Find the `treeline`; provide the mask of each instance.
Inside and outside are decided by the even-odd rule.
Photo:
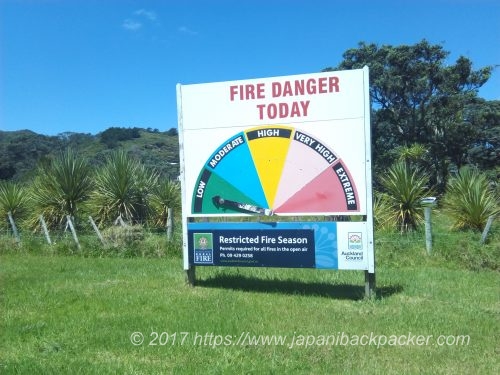
[[[168,220],[169,209],[175,210],[176,214],[180,214],[180,187],[178,181],[162,178],[156,170],[149,168],[128,153],[121,149],[114,150],[107,155],[103,164],[96,168],[85,158],[69,148],[62,152],[48,165],[40,165],[37,169],[35,176],[29,185],[8,181],[0,181],[0,227],[9,227],[9,221],[14,219],[21,227],[33,230],[40,229],[40,215],[42,215],[47,226],[52,229],[64,229],[69,216],[77,226],[87,221],[89,215],[101,227],[109,227],[118,222],[130,225],[147,225],[153,228],[165,228]]]
[[[156,129],[128,128],[112,127],[96,135],[72,132],[67,132],[52,136],[41,135],[28,130],[8,132],[0,131],[0,180],[8,180],[18,182],[26,182],[32,180],[35,176],[37,168],[50,165],[60,152],[70,148],[89,160],[91,164],[97,166],[102,165],[107,155],[115,149],[122,148],[149,167],[154,167],[162,177],[175,178],[179,175],[178,160],[178,146],[177,129],[173,128],[165,132],[161,132]]]

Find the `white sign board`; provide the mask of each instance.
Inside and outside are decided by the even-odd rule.
[[[184,221],[196,217],[257,216],[288,217],[323,215],[355,215],[369,218],[363,222],[351,223],[358,228],[349,229],[349,223],[340,223],[339,230],[346,233],[336,244],[345,247],[344,256],[339,248],[334,267],[346,269],[372,269],[373,249],[370,132],[368,84],[368,68],[365,69],[257,79],[177,86],[183,209]],[[364,255],[353,252],[355,238],[360,240]],[[184,262],[187,266],[196,259],[191,255],[191,260]],[[199,257],[218,264],[217,259],[205,258]],[[318,232],[312,236],[319,241]],[[300,260],[306,264],[314,260]],[[228,254],[217,251],[215,255]]]

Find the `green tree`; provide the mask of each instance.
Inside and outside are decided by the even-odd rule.
[[[37,176],[33,184],[32,194],[36,207],[33,219],[33,225],[38,219],[38,215],[43,214],[44,218],[48,225],[54,225],[65,222],[66,214],[75,218],[78,216],[80,206],[88,199],[92,186],[92,171],[90,165],[86,159],[81,157],[71,149],[67,149],[54,159],[50,165],[38,168]]]
[[[139,222],[145,222],[150,216],[153,211],[151,201],[154,196],[154,192],[157,190],[158,186],[159,175],[157,171],[140,164],[135,176],[136,194],[136,212],[135,219]]]
[[[485,174],[481,173],[476,169],[468,167],[463,167],[458,174],[450,179],[447,188],[444,200],[444,206],[454,219],[453,229],[472,229],[481,231],[484,227],[489,217],[500,214],[500,205],[499,198],[495,194],[490,183]]]
[[[101,142],[105,144],[109,148],[114,148],[118,146],[118,142],[123,141],[129,140],[137,138],[140,138],[140,129],[136,127],[132,128],[128,128],[110,127],[104,131],[100,134],[100,138]]]
[[[143,222],[147,217],[149,210],[149,202],[152,191],[155,189],[158,179],[158,174],[147,169],[138,161],[128,156],[124,150],[118,149],[111,153],[107,158],[106,162],[98,171],[95,177],[95,187],[91,197],[90,203],[91,211],[100,223],[111,223],[119,217],[128,222],[134,224]]]
[[[178,136],[178,132],[177,128],[171,128],[166,132],[168,136]]]
[[[181,190],[178,182],[166,179],[163,179],[157,186],[152,197],[152,206],[154,210],[154,222],[155,226],[164,228],[167,225],[168,211],[169,207],[174,211],[181,209]]]
[[[417,168],[423,168],[427,169],[429,166],[428,153],[429,153],[425,146],[416,143],[409,146],[402,146],[398,147],[394,150],[397,156],[397,160],[405,163],[410,166]]]
[[[38,164],[41,159],[58,152],[64,149],[60,140],[55,137],[46,136],[37,134],[31,131],[24,130],[22,131],[6,132],[0,131],[0,179],[19,181],[25,181],[34,178],[34,173]]]
[[[6,226],[8,214],[10,212],[14,219],[25,220],[29,211],[29,204],[30,198],[27,189],[22,185],[8,181],[0,181],[0,227]]]
[[[367,65],[370,69],[370,94],[374,111],[372,116],[374,161],[375,173],[381,172],[394,162],[394,156],[391,152],[395,147],[417,143],[428,149],[432,167],[429,171],[432,183],[437,184],[440,189],[444,189],[449,168],[451,163],[462,165],[473,134],[469,123],[463,121],[463,107],[476,97],[478,89],[489,79],[492,67],[486,67],[474,71],[471,60],[460,56],[453,65],[448,65],[446,59],[449,54],[442,46],[429,44],[425,39],[416,44],[396,46],[360,43],[358,48],[347,50],[343,56],[343,60],[337,67],[324,69],[325,71],[342,69],[357,69]]]
[[[468,122],[476,131],[474,139],[468,150],[468,162],[483,170],[490,170],[499,166],[500,154],[500,101],[485,101],[481,99],[468,105],[465,109],[464,121]]]
[[[380,182],[384,190],[384,196],[379,198],[378,205],[381,216],[378,220],[382,226],[386,226],[389,221],[392,225],[399,228],[401,232],[417,229],[423,221],[422,198],[430,194],[428,186],[428,176],[419,169],[411,167],[406,163],[401,161],[396,163],[388,169],[386,174],[380,177]]]

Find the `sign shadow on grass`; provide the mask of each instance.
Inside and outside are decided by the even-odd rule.
[[[293,280],[262,279],[238,275],[218,275],[204,280],[197,280],[196,285],[200,287],[217,288],[245,291],[294,295],[318,296],[336,299],[355,300],[361,300],[365,298],[365,289],[364,285],[343,284],[335,284],[320,282],[308,282]],[[385,286],[380,288],[376,288],[376,298],[387,297],[400,292],[404,289],[398,284],[393,286]]]

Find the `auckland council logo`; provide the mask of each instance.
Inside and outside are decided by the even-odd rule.
[[[195,264],[213,264],[213,240],[212,233],[193,233],[194,253],[194,260],[193,258]]]
[[[349,232],[348,235],[348,249],[351,250],[363,250],[362,232]]]

